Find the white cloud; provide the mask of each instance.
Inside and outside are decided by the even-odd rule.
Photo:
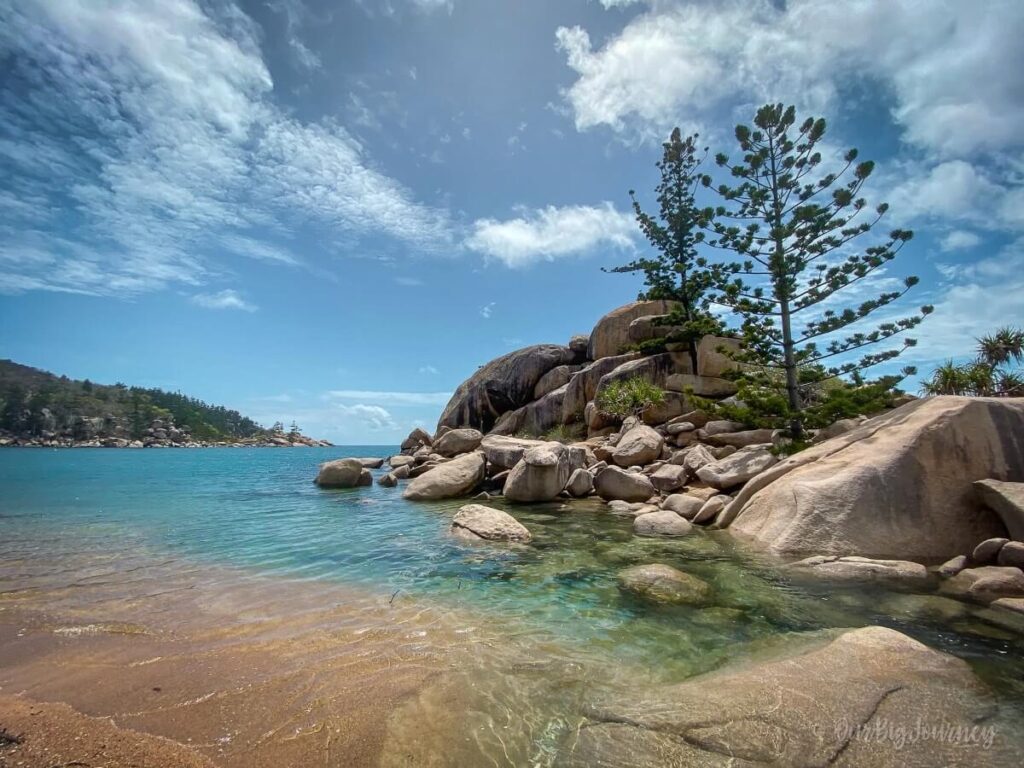
[[[4,24],[0,25],[0,54],[9,65],[0,89],[0,158],[5,168],[4,223],[0,228],[6,273],[0,289],[10,292],[38,289],[125,296],[179,284],[198,285],[220,270],[213,261],[216,247],[291,266],[299,261],[284,248],[264,243],[267,233],[285,233],[310,222],[350,235],[382,232],[426,250],[445,247],[451,240],[448,213],[419,203],[408,189],[376,168],[359,144],[343,127],[328,123],[304,123],[283,114],[272,98],[273,83],[259,51],[259,29],[234,5],[171,0],[155,3],[142,0],[43,0],[13,5],[2,0]],[[289,0],[281,8],[299,7]]]
[[[966,230],[953,230],[947,234],[941,239],[940,244],[941,249],[946,252],[973,248],[980,244],[983,240],[976,234]]]
[[[557,45],[579,77],[564,93],[580,131],[604,124],[617,131],[660,137],[678,121],[690,122],[720,107],[753,101],[798,99],[801,108],[820,111],[834,104],[842,78],[872,77],[894,100],[893,116],[911,143],[944,155],[1021,146],[1020,124],[1024,124],[1024,48],[1017,43],[1018,31],[1024,23],[1024,5],[1014,0],[993,0],[981,6],[954,0],[921,3],[910,0],[861,0],[855,3],[836,3],[832,0],[791,0],[784,4],[761,0],[726,0],[715,4],[660,0],[596,50],[587,32],[579,27],[560,27],[556,34]]]
[[[374,431],[395,430],[397,426],[390,412],[381,406],[361,404],[350,405],[337,404],[334,408],[337,414],[357,422],[362,426]]]
[[[451,396],[451,392],[436,392],[432,393],[364,390],[333,390],[326,393],[325,398],[339,400],[356,400],[367,401],[371,403],[383,403],[397,405],[446,405]]]
[[[322,63],[318,55],[307,47],[299,37],[299,30],[310,16],[309,8],[300,0],[268,0],[267,5],[273,12],[285,16],[285,32],[296,61],[300,66],[308,70],[321,69]]]
[[[496,305],[496,302],[491,302],[480,308],[480,315],[485,319],[490,319],[493,313],[493,310]]]
[[[249,312],[257,311],[257,307],[247,301],[236,291],[232,289],[226,289],[216,293],[204,294],[197,294],[192,297],[192,302],[200,306],[211,309],[234,309]]]
[[[624,7],[637,4],[645,0],[600,0],[601,5],[606,9],[618,7]]]
[[[395,282],[400,285],[408,287],[416,287],[421,286],[424,284],[422,280],[418,278],[410,276],[399,276],[395,278]]]
[[[598,206],[547,207],[539,210],[521,210],[518,217],[502,221],[488,218],[477,220],[473,226],[473,232],[466,241],[467,247],[486,256],[496,258],[510,267],[522,267],[537,261],[581,254],[600,246],[628,249],[632,247],[637,228],[632,216],[617,210],[608,202]]]
[[[440,372],[435,366],[431,365],[427,365],[419,367],[419,373],[422,374],[432,375],[436,375]]]

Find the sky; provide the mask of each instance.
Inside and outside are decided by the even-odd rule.
[[[925,372],[940,360],[969,356],[976,336],[1006,324],[1024,324],[1024,7],[1020,0],[715,0],[30,0],[0,0],[0,356],[73,377],[178,390],[238,410],[264,423],[297,421],[307,434],[349,444],[395,444],[414,426],[432,427],[454,388],[487,360],[527,344],[566,341],[639,292],[638,278],[601,272],[648,251],[629,209],[629,189],[650,205],[662,140],[677,125],[717,151],[737,154],[731,130],[764,103],[780,101],[827,119],[826,162],[853,145],[878,165],[866,190],[871,203],[889,202],[888,226],[914,228],[916,235],[897,260],[865,285],[855,304],[916,274],[922,282],[899,306],[904,315],[929,302],[936,311],[915,333],[919,345],[903,359]]]

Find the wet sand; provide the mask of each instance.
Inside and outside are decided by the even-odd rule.
[[[0,592],[0,727],[23,741],[0,748],[0,765],[53,765],[268,766],[367,766],[379,764],[393,712],[451,666],[452,651],[467,641],[453,615],[419,605],[411,598],[381,596],[334,585],[270,580],[239,572],[140,562],[128,570],[121,564],[83,564],[69,584],[27,582]]]

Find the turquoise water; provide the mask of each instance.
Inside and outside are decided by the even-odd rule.
[[[653,681],[675,681],[716,667],[758,645],[798,632],[873,624],[885,624],[968,660],[1014,704],[1024,701],[1021,635],[990,621],[982,611],[949,600],[929,601],[876,589],[789,584],[773,564],[736,548],[727,534],[701,531],[679,540],[634,538],[630,520],[610,515],[598,501],[507,508],[535,534],[531,545],[508,547],[461,543],[447,535],[451,515],[463,502],[416,504],[401,500],[401,489],[374,487],[326,492],[312,483],[319,462],[343,456],[384,456],[398,449],[360,446],[323,449],[69,450],[0,450],[0,523],[3,527],[0,562],[25,564],[3,572],[0,592],[16,588],[35,562],[50,563],[94,553],[127,561],[141,556],[248,569],[265,575],[348,584],[493,618],[522,640],[559,645],[562,662],[627,665]],[[704,607],[651,607],[622,594],[615,583],[618,570],[643,562],[666,562],[708,581],[715,597]]]

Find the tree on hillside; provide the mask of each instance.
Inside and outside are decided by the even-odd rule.
[[[934,369],[930,379],[922,384],[922,393],[926,395],[952,395],[1010,397],[1024,397],[1024,370],[1010,370],[1011,363],[1024,364],[1024,329],[1004,327],[990,335],[977,339],[977,359],[959,366],[950,360]]]
[[[700,186],[702,176],[698,171],[706,151],[698,152],[696,144],[697,134],[683,139],[677,127],[663,146],[663,158],[656,165],[662,177],[656,189],[659,208],[657,217],[643,211],[633,189],[629,192],[638,225],[656,252],[607,271],[618,273],[644,272],[646,290],[639,295],[640,300],[668,300],[677,302],[679,306],[660,322],[680,328],[663,341],[689,343],[693,372],[698,373],[695,341],[707,334],[719,331],[722,327],[708,311],[706,294],[713,282],[708,264],[697,252],[697,245],[706,237],[700,226],[694,191]]]
[[[725,204],[702,212],[702,223],[710,232],[708,244],[736,253],[742,260],[721,266],[714,299],[741,315],[743,350],[734,356],[741,365],[741,399],[765,398],[782,418],[794,439],[800,440],[806,422],[814,420],[815,395],[828,380],[851,376],[855,385],[863,383],[860,372],[896,357],[916,341],[904,337],[903,346],[863,355],[859,360],[835,365],[834,358],[846,356],[915,327],[933,308],[926,306],[913,316],[885,322],[868,332],[856,332],[820,345],[823,340],[899,299],[919,281],[916,277],[906,277],[901,287],[842,310],[830,307],[840,299],[856,292],[848,290],[892,261],[913,233],[896,228],[875,244],[855,253],[850,243],[874,229],[889,207],[884,203],[871,211],[859,192],[873,170],[872,162],[857,162],[857,149],[849,149],[836,171],[821,173],[822,155],[817,149],[826,131],[825,119],[808,118],[795,128],[795,109],[778,104],[759,108],[752,127],[737,125],[735,136],[744,156],[734,165],[724,153],[716,156],[717,165],[729,169],[736,185],[721,184],[717,189]],[[883,378],[879,390],[890,390],[903,376]],[[712,179],[705,174],[701,181],[710,188]],[[913,374],[913,368],[904,368],[903,375]]]

